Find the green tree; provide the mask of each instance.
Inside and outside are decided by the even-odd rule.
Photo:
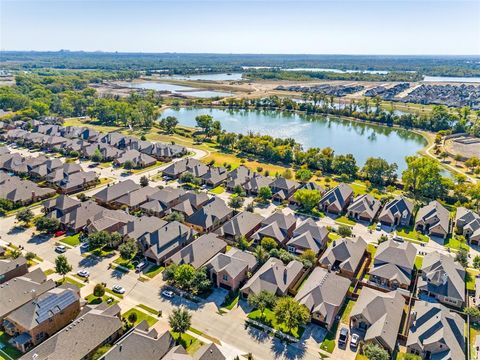
[[[22,252],[18,249],[13,249],[10,253],[10,258],[15,259],[20,258],[18,257],[22,256]]]
[[[190,290],[192,282],[195,276],[195,269],[189,264],[181,264],[176,268],[174,276],[174,280],[177,285],[182,289],[186,290]]]
[[[202,115],[197,115],[195,119],[198,127],[202,129],[204,133],[208,133],[211,131],[213,124],[213,117],[210,115],[204,114]]]
[[[300,259],[304,261],[306,261],[310,263],[310,266],[315,265],[317,258],[317,257],[314,251],[310,249],[306,249],[300,256]]]
[[[232,196],[229,202],[229,206],[234,209],[236,210],[240,209],[243,205],[245,199],[243,197],[239,196]]]
[[[105,294],[105,287],[104,285],[99,283],[100,284],[96,284],[93,291],[93,295],[96,297],[100,298],[104,296]]]
[[[468,251],[463,248],[461,248],[457,253],[455,259],[458,262],[465,268],[468,266]]]
[[[137,253],[138,251],[138,247],[137,242],[133,239],[128,238],[125,242],[120,245],[118,249],[119,249],[120,255],[123,259],[128,260],[132,259]]]
[[[253,294],[249,294],[248,299],[248,304],[252,307],[259,310],[263,318],[264,314],[264,311],[268,308],[272,308],[276,305],[277,300],[276,296],[272,293],[265,290],[263,290],[257,294],[251,293]]]
[[[342,237],[348,237],[352,236],[352,230],[349,226],[345,225],[340,225],[338,228],[338,234]]]
[[[368,343],[364,345],[363,350],[363,354],[370,360],[389,360],[390,356],[388,352],[384,349],[378,345],[372,343]]]
[[[304,182],[304,183],[309,181],[313,175],[311,171],[307,169],[302,169],[304,168],[297,170],[295,176],[297,180],[301,181],[299,182]]]
[[[334,157],[332,164],[333,170],[336,174],[345,175],[350,178],[354,178],[358,170],[358,166],[356,164],[356,160],[352,154],[348,154],[344,155],[338,155]]]
[[[261,264],[265,263],[268,260],[269,256],[268,252],[261,246],[259,244],[255,249],[255,250],[254,254],[258,262]]]
[[[182,335],[190,328],[192,315],[188,310],[183,307],[174,308],[169,318],[169,324],[171,328],[174,332],[179,333],[179,337],[181,340]]]
[[[264,201],[269,201],[272,197],[273,195],[271,190],[270,187],[266,186],[265,187],[261,187],[259,190],[258,196]]]
[[[405,189],[412,192],[416,196],[424,196],[428,198],[437,198],[446,195],[446,188],[445,183],[441,175],[441,169],[436,160],[430,158],[418,156],[406,156],[407,169],[402,174],[402,179]]]
[[[161,119],[160,124],[161,129],[165,131],[168,134],[173,134],[175,131],[176,126],[178,125],[178,121],[176,117],[172,116],[168,116],[165,118]]]
[[[177,211],[173,211],[165,217],[164,220],[170,222],[174,221],[183,222],[185,221],[185,217],[184,214]]]
[[[123,166],[125,168],[123,169],[129,170],[134,169],[135,166],[132,160],[126,160]]]
[[[69,263],[67,259],[64,255],[60,255],[56,257],[55,262],[55,272],[61,275],[65,278],[65,275],[72,270],[72,266]]]
[[[16,214],[16,218],[19,222],[23,222],[26,226],[33,220],[34,216],[33,212],[30,209],[26,208],[21,210]]]
[[[317,206],[321,198],[321,193],[317,190],[304,189],[300,189],[295,192],[294,197],[297,203],[299,203],[302,208],[307,211],[311,211],[313,208]]]
[[[49,233],[52,233],[56,231],[60,228],[60,222],[56,219],[45,217],[41,217],[37,219],[36,218],[35,224],[37,231]]]
[[[90,156],[91,161],[96,162],[103,162],[104,160],[104,158],[102,154],[99,149],[95,149],[94,153]]]
[[[243,234],[238,241],[237,247],[238,246],[241,250],[246,250],[248,248],[249,244],[248,240],[247,239]]]
[[[287,331],[300,327],[304,325],[309,321],[310,317],[310,313],[306,306],[300,303],[294,299],[288,296],[279,299],[276,304],[274,311],[276,317],[277,323],[283,324],[286,327]]]
[[[277,241],[270,237],[264,237],[261,241],[261,245],[265,250],[269,252],[273,249],[279,248],[278,247]]]
[[[31,261],[34,259],[35,259],[36,255],[35,253],[31,252],[27,252],[25,256],[26,260]]]
[[[147,176],[143,175],[140,179],[140,185],[143,187],[145,187],[149,185],[149,180]]]
[[[110,242],[111,238],[110,234],[104,231],[101,231],[90,234],[88,237],[87,240],[90,246],[90,249],[94,249],[101,248],[105,246]]]
[[[366,160],[365,164],[362,169],[362,172],[365,178],[367,179],[372,183],[378,185],[384,185],[385,182],[392,183],[396,180],[396,174],[398,167],[394,162],[391,166],[388,162],[382,158],[371,157]]]
[[[480,269],[480,256],[476,255],[473,260],[473,267],[476,269]]]
[[[128,315],[128,320],[131,324],[135,324],[138,318],[137,312],[133,311]]]

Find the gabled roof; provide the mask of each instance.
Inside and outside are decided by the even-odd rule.
[[[220,234],[227,234],[233,236],[243,236],[249,233],[261,223],[264,219],[261,215],[245,211],[238,214],[222,226],[220,230]]]
[[[296,295],[295,299],[308,308],[311,313],[318,313],[322,315],[326,324],[332,324],[337,313],[343,303],[351,283],[349,279],[341,276],[322,268],[316,267]]]
[[[369,194],[365,194],[357,197],[353,200],[352,204],[348,206],[348,211],[351,211],[362,214],[366,214],[369,218],[373,219],[379,210],[381,206],[381,202]]]
[[[379,266],[385,264],[392,264],[405,269],[412,271],[414,266],[415,259],[417,251],[414,245],[407,241],[403,242],[398,242],[394,240],[388,240],[381,243],[377,248],[374,261],[374,267]]]
[[[281,176],[274,179],[274,180],[270,185],[270,187],[274,189],[280,190],[292,191],[300,186],[300,184],[295,181],[287,179]]]
[[[214,257],[206,264],[207,268],[212,269],[217,273],[224,271],[232,278],[236,278],[244,269],[252,270],[256,265],[257,261],[254,255],[245,251],[242,251],[236,248],[232,247],[226,254],[220,253]]]
[[[96,215],[106,210],[92,201],[87,201],[80,204],[82,205],[75,208],[71,211],[62,216],[59,220],[61,223],[74,229],[79,229],[85,226],[88,220],[92,218]]]
[[[21,266],[25,266],[27,263],[26,259],[23,257],[19,257],[15,259],[0,259],[0,275],[6,274],[15,269]],[[1,281],[3,279],[0,279],[0,283]]]
[[[269,187],[273,181],[273,179],[260,175],[258,175],[251,178],[245,183],[244,188],[246,191],[257,192],[263,187]]]
[[[293,236],[296,237],[306,233],[309,233],[314,240],[319,244],[323,243],[327,240],[328,234],[328,229],[324,226],[319,226],[312,218],[308,218],[300,224],[293,232]]]
[[[323,204],[327,204],[328,206],[335,205],[338,209],[342,209],[345,205],[347,200],[353,193],[353,191],[351,187],[343,183],[326,192],[322,197],[319,202],[320,206],[323,206]]]
[[[215,197],[214,199],[205,205],[199,210],[190,216],[186,221],[191,224],[200,226],[204,228],[208,228],[216,224],[220,220],[224,218],[234,211],[228,207],[222,199]]]
[[[412,313],[413,320],[407,340],[407,347],[413,347],[423,351],[428,351],[434,349],[439,349],[435,354],[432,350],[431,358],[440,360],[457,359],[465,359],[465,339],[464,335],[465,321],[458,313],[450,311],[445,307],[440,304],[421,301],[416,301]],[[441,345],[441,351],[436,345]]]
[[[333,266],[336,264],[341,270],[345,271],[354,272],[357,268],[367,248],[367,244],[360,236],[355,240],[342,238],[334,241],[333,246],[327,248],[326,250],[319,260],[320,264],[327,266]]]
[[[78,200],[65,195],[61,195],[51,200],[47,200],[42,204],[45,208],[49,209],[53,208],[62,212],[67,210],[72,209],[81,205],[81,202]]]
[[[209,343],[211,344],[206,344],[201,347],[198,351],[193,354],[193,359],[196,360],[225,360],[226,358],[215,343]]]
[[[436,201],[431,201],[428,205],[421,208],[418,210],[416,218],[416,225],[423,224],[429,224],[431,229],[434,227],[439,227],[443,229],[445,233],[449,234],[450,224],[450,215],[448,210],[442,205]]]
[[[352,309],[349,317],[355,317],[360,315],[368,322],[369,326],[365,335],[365,340],[371,340],[376,338],[380,339],[388,346],[390,350],[394,349],[401,322],[405,301],[402,295],[397,291],[393,291],[386,293],[370,288],[364,287],[361,292],[359,297]]]
[[[122,205],[126,205],[130,207],[134,207],[146,202],[147,202],[148,198],[161,190],[157,188],[149,186],[145,186],[137,189],[126,194],[118,198],[115,202]]]
[[[262,227],[254,233],[252,237],[257,240],[266,237],[270,237],[279,241],[279,242],[283,242],[287,239],[288,235],[288,231],[291,227],[295,225],[296,219],[293,214],[285,214],[281,211],[277,211],[267,218],[261,223]]]
[[[160,229],[168,223],[163,220],[159,219],[155,217],[145,216],[140,217],[136,217],[125,225],[120,232],[123,235],[136,240],[148,233],[150,233]]]
[[[387,219],[393,223],[395,218],[405,218],[412,215],[413,210],[414,206],[411,202],[402,196],[398,196],[398,197],[392,200],[385,205],[380,214],[379,218],[383,219]]]
[[[94,199],[107,203],[116,200],[124,195],[129,193],[140,188],[140,185],[129,179],[107,187],[101,190],[94,195],[93,196]]]
[[[214,167],[210,166],[205,174],[201,175],[201,178],[205,181],[210,181],[215,184],[225,180],[227,177],[228,172],[227,171],[224,167]]]

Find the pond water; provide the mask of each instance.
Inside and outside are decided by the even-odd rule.
[[[160,91],[169,91],[173,93],[186,95],[187,96],[206,98],[218,97],[222,97],[233,96],[233,94],[228,92],[217,91],[207,90],[180,85],[158,82],[141,82],[137,83],[129,83],[128,86],[132,88],[153,90]]]
[[[480,83],[480,77],[453,77],[433,76],[424,76],[424,82],[461,82],[476,83]]]
[[[208,114],[219,120],[226,131],[245,134],[251,132],[270,135],[274,137],[286,138],[290,137],[294,139],[305,148],[316,147],[322,148],[327,147],[333,148],[337,154],[344,154],[351,153],[356,157],[358,165],[362,166],[368,157],[381,157],[390,162],[396,162],[399,167],[399,173],[405,169],[406,165],[404,160],[406,156],[414,154],[426,145],[426,140],[421,136],[406,130],[375,125],[329,116],[310,116],[292,113],[271,111],[236,110],[200,108],[170,108],[162,111],[162,116],[176,116],[180,124],[192,127],[196,126],[195,116]]]
[[[202,74],[180,75],[174,75],[165,77],[171,79],[190,80],[221,81],[237,81],[242,80],[242,73],[210,73],[206,74]]]

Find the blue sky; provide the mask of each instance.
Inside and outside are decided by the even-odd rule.
[[[93,51],[172,52],[259,53],[359,54],[480,54],[480,1],[441,0],[437,1],[395,0],[361,1],[241,1],[191,1],[77,0],[0,0],[0,49],[5,50],[58,50],[63,49]]]

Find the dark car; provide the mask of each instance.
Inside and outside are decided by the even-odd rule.
[[[339,337],[338,341],[340,345],[346,345],[346,344],[348,341],[349,332],[347,328],[342,328],[340,331]]]

